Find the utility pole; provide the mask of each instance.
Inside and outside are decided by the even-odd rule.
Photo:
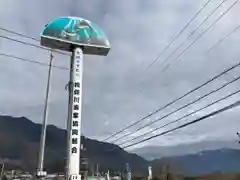
[[[96,164],[92,163],[91,165],[91,169],[92,177],[94,177],[95,172],[95,168],[94,165]]]
[[[237,132],[237,134],[240,140],[240,138],[240,136],[239,132]],[[239,139],[238,143],[240,144],[240,141]]]
[[[3,179],[4,166],[4,163],[2,163],[1,173],[0,178],[1,176],[1,180]]]
[[[166,180],[172,180],[172,174],[170,172],[170,166],[168,165],[166,165]]]
[[[126,179],[129,180],[131,180],[131,172],[130,168],[129,163],[126,163],[127,177]]]
[[[148,180],[152,180],[152,167],[150,165],[148,168],[148,174],[149,172],[148,179]]]
[[[87,180],[89,170],[92,170],[88,168],[92,168],[90,167],[92,166],[89,167],[89,163],[88,158],[83,158],[82,156],[80,160],[81,166],[81,168],[80,173],[84,175],[84,179]]]
[[[96,175],[98,178],[99,172],[99,165],[97,163],[96,171]]]
[[[45,150],[46,132],[47,126],[48,110],[48,106],[49,92],[50,86],[51,72],[53,57],[52,50],[50,54],[50,59],[48,73],[47,83],[46,92],[45,100],[44,111],[42,127],[41,132],[40,146],[39,155],[38,163],[37,174],[36,173],[37,178],[41,178],[47,175],[45,171],[43,171],[44,159]]]

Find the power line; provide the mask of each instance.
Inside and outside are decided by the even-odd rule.
[[[208,20],[222,5],[226,0],[224,0],[214,9],[213,10],[197,27],[197,28],[190,33],[185,41],[184,41],[170,53],[170,55],[161,62],[162,66],[178,51],[193,34]],[[178,59],[179,58],[189,49],[190,49],[190,47],[206,33],[211,29],[217,22],[215,22],[208,28],[210,29],[205,30],[207,32],[204,32],[197,37],[198,38],[194,40],[192,44],[190,44],[190,46],[183,50],[173,61]],[[163,69],[160,73],[164,73],[165,71],[168,67],[167,67]],[[224,13],[219,17],[221,18],[216,21],[218,21],[223,17],[220,17],[225,15]],[[143,86],[140,90],[141,93],[144,88]],[[232,6],[234,6],[236,2],[232,4],[234,5]],[[231,6],[230,8],[232,8]]]
[[[217,18],[213,23],[198,36],[192,43],[179,54],[173,59],[170,63],[166,65],[166,67],[162,69],[163,70],[159,72],[162,73],[164,73],[168,68],[172,66],[174,61],[176,61],[186,52],[200,39],[210,30],[211,30],[212,27],[214,27],[214,25],[226,15],[239,1],[240,0],[236,0],[232,5]],[[174,55],[176,51],[180,48],[181,48],[184,43],[184,42],[174,50],[162,63],[162,64],[166,63],[166,61],[170,59],[172,55]],[[211,13],[212,14],[214,13],[216,9]],[[223,0],[222,2],[219,6],[224,2]],[[143,89],[144,88],[141,88],[141,92]],[[192,34],[194,32],[193,30]]]
[[[172,51],[168,57],[161,62],[161,65],[165,64],[181,47],[186,43],[184,42],[187,42],[202,25],[204,25],[205,21],[206,23],[208,19],[222,6],[225,1],[226,1],[228,0],[224,0],[214,9],[213,10],[198,26],[187,36],[186,40],[184,41]]]
[[[38,45],[23,41],[13,38],[6,36],[0,35],[0,38],[12,41],[26,45],[37,48],[50,51],[58,53],[64,55],[68,55],[69,57],[69,54],[62,52],[54,50],[52,50],[49,48],[48,48]]]
[[[33,60],[29,59],[23,58],[16,56],[3,53],[0,53],[0,56],[7,57],[7,58],[11,58],[23,61],[37,64],[43,66],[49,66],[49,64],[40,62],[38,61]],[[52,67],[63,70],[69,70],[68,68],[64,67],[63,67],[52,65]]]
[[[13,34],[23,37],[29,39],[39,42],[41,41],[38,39],[24,34],[16,32],[16,31],[11,30],[1,27],[0,26],[0,30]],[[57,50],[50,50],[53,52],[65,55],[69,55],[68,54]]]
[[[239,30],[240,26],[239,24],[238,26],[237,26],[225,36],[222,38],[215,44],[210,48],[209,49],[207,52],[208,53],[212,51],[216,46],[220,44],[229,37],[237,31]]]
[[[196,18],[204,9],[211,1],[212,0],[208,0],[202,7],[194,16],[181,30],[169,44],[165,47],[161,53],[159,53],[155,60],[150,63],[148,67],[145,70],[145,71],[149,69],[162,55],[166,52],[166,50],[170,48],[170,47],[180,36],[187,28]]]
[[[178,58],[186,52],[194,43],[198,40],[211,28],[226,14],[230,11],[230,9],[234,7],[238,1],[238,0],[236,1],[223,13],[217,18],[218,19],[213,22],[215,23],[213,23],[194,41],[192,41],[194,42],[189,45],[191,46],[187,46],[189,47],[185,49],[176,59]],[[128,125],[125,129],[124,127],[124,130],[119,131],[116,133],[105,139],[104,140],[104,141],[109,139],[116,135],[133,126],[146,119],[147,118],[160,111],[159,109],[156,113],[156,111],[152,113],[151,113],[147,116],[143,118],[129,126]],[[170,105],[167,105],[167,107],[174,103],[175,102],[171,103]],[[165,107],[163,108],[161,108],[161,110],[167,108]],[[162,72],[165,70],[166,70],[165,68]],[[168,66],[167,67],[168,69]]]
[[[152,130],[148,132],[133,138],[129,140],[123,142],[117,145],[119,146],[125,144],[129,142],[131,142],[137,139],[145,136],[156,131],[169,125],[174,123],[178,122],[183,119],[197,113],[198,112],[207,108],[228,98],[233,96],[234,95],[238,93],[240,93],[240,90],[237,91],[226,96],[211,103],[190,113],[187,114],[173,121],[171,121],[163,125]],[[213,91],[216,92],[225,87],[240,79],[240,76],[238,76],[238,77],[231,81],[225,84],[219,88]]]
[[[206,29],[186,48],[170,63],[162,70],[162,73],[166,71],[173,63],[175,61],[176,61],[188,50],[204,35],[220,20],[229,12],[230,12],[230,11],[239,1],[240,0],[236,0],[232,5],[217,18],[210,26]]]
[[[31,39],[35,41],[40,42],[40,40],[30,36],[25,35],[21,33],[19,33],[15,31],[10,30],[2,27],[0,27],[0,30],[13,34],[26,38]]]
[[[146,139],[142,140],[139,142],[129,145],[125,147],[122,148],[127,148],[138,144],[149,140],[155,138],[169,133],[179,129],[183,128],[192,124],[194,124],[200,121],[204,120],[208,118],[216,115],[223,112],[231,109],[236,107],[240,105],[240,100],[234,103],[230,104],[231,105],[225,106],[225,107],[213,112],[201,117],[194,120],[190,122],[184,124],[172,129],[161,133],[150,137]]]
[[[223,18],[223,16],[227,14],[239,1],[240,0],[237,0],[225,11],[206,29],[186,48],[171,61],[165,68],[164,67],[160,73],[164,73],[167,69],[173,65],[173,62],[176,61],[195,44],[198,40],[202,38],[202,36],[206,34],[217,22]],[[210,16],[214,14],[214,12],[227,0],[223,0],[210,14],[199,26],[199,27],[192,32],[189,36],[193,35],[193,34],[206,20],[210,18]],[[185,41],[177,47],[161,64],[163,65],[165,63],[174,55],[177,50],[178,50],[184,45]],[[143,89],[142,87],[141,92]],[[189,38],[188,36],[187,40]]]
[[[216,79],[217,79],[225,74],[239,66],[240,66],[240,62],[237,63],[229,68],[224,70],[224,71],[218,74],[212,78],[200,85],[193,89],[189,91],[183,95],[166,104],[166,105],[161,107],[153,112],[137,121],[115,133],[104,139],[103,141],[105,141],[121,133],[127,129],[128,129],[137,124],[138,124],[148,118],[164,109],[170,106],[180,100],[192,93],[205,86],[210,83]]]
[[[158,118],[155,120],[137,129],[132,132],[125,134],[122,136],[114,140],[114,142],[115,142],[126,137],[136,133],[137,132],[143,129],[148,126],[160,121],[172,115],[177,112],[178,112],[183,109],[190,106],[191,105],[192,105],[201,100],[219,91],[224,88],[240,79],[240,76],[236,78],[231,81],[226,83],[218,88],[213,90],[194,100],[189,103],[188,103],[165,115],[160,118]]]
[[[231,104],[220,109],[206,115],[196,119],[192,121],[176,127],[170,130],[165,131],[156,135],[154,135],[152,136],[135,143],[133,143],[129,145],[122,147],[122,149],[134,146],[135,145],[142,143],[146,141],[148,141],[152,139],[169,133],[175,131],[179,129],[181,129],[192,124],[194,124],[201,121],[213,116],[236,107],[240,105],[240,100],[237,101]],[[112,151],[116,148],[109,150]]]
[[[0,35],[0,39],[1,38],[12,41],[20,43],[26,45],[38,48],[45,50],[49,50],[49,48],[48,48],[34,44],[27,42],[19,40],[12,38],[6,36]]]

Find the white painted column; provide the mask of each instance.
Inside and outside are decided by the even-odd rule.
[[[80,155],[81,133],[81,125],[82,103],[82,88],[83,66],[83,53],[81,48],[76,48],[73,52],[71,62],[70,83],[70,87],[69,91],[70,95],[69,106],[68,111],[69,109],[68,126],[68,145],[67,172],[68,176],[67,178],[71,180],[80,180],[81,178],[79,171],[80,169]]]

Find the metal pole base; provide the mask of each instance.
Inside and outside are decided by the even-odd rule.
[[[36,177],[34,177],[38,180],[42,179],[46,179],[45,178],[47,174],[47,172],[46,171],[42,171],[38,170],[36,173]]]
[[[81,175],[70,175],[70,176],[69,180],[81,180]]]

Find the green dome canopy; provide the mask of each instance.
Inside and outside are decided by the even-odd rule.
[[[51,48],[64,50],[72,52],[73,48],[80,47],[82,48],[85,54],[91,54],[106,55],[110,49],[110,45],[108,40],[105,34],[97,25],[93,23],[88,20],[78,17],[62,17],[56,19],[47,25],[41,34],[41,44]]]

